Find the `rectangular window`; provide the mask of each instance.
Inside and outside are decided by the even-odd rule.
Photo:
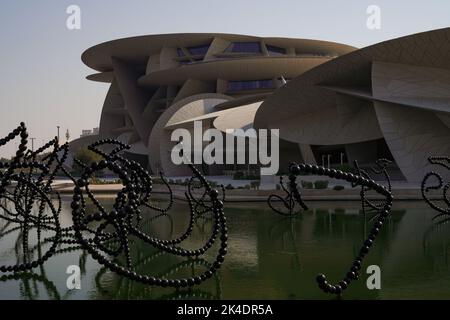
[[[265,80],[261,80],[239,81],[229,81],[228,84],[228,91],[231,92],[235,92],[248,90],[267,89],[273,89],[274,87],[273,81],[272,79],[269,79]]]
[[[187,49],[191,55],[206,55],[207,51],[208,52],[210,45],[203,45],[201,46],[190,47],[188,48]]]
[[[287,54],[287,50],[284,48],[279,47],[270,45],[266,45],[267,49],[269,53],[269,55],[285,55]]]

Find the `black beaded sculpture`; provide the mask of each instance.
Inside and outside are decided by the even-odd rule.
[[[55,253],[63,232],[59,222],[59,214],[61,210],[61,200],[58,193],[52,191],[51,185],[57,171],[61,169],[63,163],[66,159],[68,151],[68,145],[59,146],[56,138],[51,141],[36,151],[28,150],[27,146],[28,140],[28,134],[24,123],[15,129],[6,137],[0,140],[0,147],[20,136],[20,142],[17,152],[10,162],[6,163],[0,162],[0,218],[12,224],[12,229],[2,233],[1,237],[14,230],[20,231],[23,261],[19,261],[14,265],[0,265],[0,272],[4,273],[15,272],[20,272],[33,269],[43,264]],[[39,243],[44,242],[40,235],[43,230],[53,233],[51,240],[44,240],[51,243],[48,250],[43,253],[39,251],[39,255],[34,257],[34,248],[39,247]],[[30,249],[29,234],[36,229],[38,244]],[[58,207],[55,206],[50,198],[51,194],[57,197]],[[51,148],[49,153],[43,153]]]
[[[283,181],[283,177],[280,175],[280,183],[281,189],[287,194],[284,198],[276,194],[273,194],[268,197],[267,202],[270,208],[275,212],[283,216],[295,216],[299,213],[301,209],[308,210],[308,208],[301,198],[299,193],[297,189],[296,176],[291,173],[289,177],[290,182],[288,187],[286,187]],[[286,211],[281,210],[274,205],[275,202],[281,202],[284,207],[285,207]],[[300,206],[300,210],[296,212],[294,211],[297,203]]]
[[[428,205],[439,213],[435,218],[437,218],[443,215],[450,215],[450,199],[448,193],[450,186],[450,182],[447,182],[444,186],[444,182],[442,177],[439,173],[431,171],[425,175],[421,185],[421,192],[424,199]],[[430,164],[437,165],[442,167],[450,171],[450,157],[429,157],[428,160]],[[442,190],[442,201],[446,204],[447,208],[442,207],[432,200],[430,198],[428,194],[431,190]],[[434,178],[437,180],[437,184],[429,186],[429,181]]]
[[[203,185],[210,204],[208,208],[213,216],[214,224],[211,236],[201,248],[194,250],[187,250],[178,246],[189,237],[192,232],[195,219],[194,202],[187,191],[186,196],[190,209],[190,223],[185,233],[175,240],[161,240],[145,233],[139,228],[139,224],[142,219],[141,212],[141,207],[146,205],[149,200],[152,189],[152,182],[148,173],[137,163],[123,158],[118,153],[130,147],[120,142],[107,139],[95,143],[88,148],[100,155],[105,159],[85,167],[80,179],[76,183],[71,206],[73,210],[73,225],[76,240],[101,264],[120,275],[145,284],[166,287],[186,287],[201,283],[212,276],[221,266],[227,251],[227,233],[226,220],[223,209],[223,202],[218,199],[219,192],[211,188],[205,178],[193,165],[189,165],[195,177]],[[209,269],[202,274],[184,279],[168,279],[138,273],[134,270],[130,250],[130,241],[141,241],[159,250],[172,254],[184,257],[198,258],[204,254],[212,247],[220,235],[220,247],[219,252],[214,262]],[[89,187],[89,180],[96,172],[107,169],[119,177],[124,187],[117,195],[112,210],[108,212],[94,196]],[[86,211],[85,195],[93,202],[98,212],[92,213]],[[108,155],[97,148],[106,144],[118,146]],[[126,261],[120,261],[120,256]]]
[[[54,254],[77,248],[85,249],[95,260],[117,274],[145,284],[166,287],[190,287],[212,277],[222,264],[227,251],[227,229],[223,206],[223,201],[219,200],[219,192],[211,187],[204,177],[193,165],[189,165],[194,175],[190,181],[186,195],[190,209],[190,222],[188,228],[180,237],[170,240],[161,240],[143,232],[140,224],[143,218],[141,209],[146,208],[158,212],[159,216],[166,215],[173,205],[173,193],[166,179],[161,175],[162,182],[168,189],[170,197],[166,208],[161,208],[151,203],[152,179],[146,170],[138,163],[124,158],[119,154],[130,147],[118,141],[109,139],[98,141],[87,148],[101,156],[103,160],[89,164],[73,159],[83,170],[80,180],[74,178],[63,166],[68,154],[68,144],[59,146],[57,137],[36,151],[27,150],[28,135],[24,122],[18,127],[5,138],[0,139],[0,147],[19,136],[21,140],[16,156],[8,163],[0,162],[0,217],[13,227],[9,230],[2,230],[0,237],[17,230],[21,232],[23,261],[11,266],[0,266],[0,272],[6,273],[30,270],[41,265]],[[215,261],[202,274],[183,279],[169,279],[137,273],[134,269],[130,252],[130,244],[139,241],[166,253],[197,260],[213,247],[218,237],[221,241]],[[117,194],[112,210],[108,211],[101,204],[90,189],[89,181],[97,172],[107,169],[119,177],[123,185],[122,190]],[[75,183],[71,205],[73,226],[62,229],[58,218],[61,211],[61,197],[51,186],[58,171],[62,172]],[[194,223],[198,217],[207,215],[211,214],[213,225],[210,237],[202,247],[195,250],[187,250],[179,246],[192,234]],[[37,229],[38,244],[29,250],[28,235],[31,229]],[[96,212],[90,212],[87,208],[86,201],[92,202]],[[44,243],[51,246],[44,254],[39,250]],[[199,199],[194,197],[194,189],[203,190]],[[112,152],[104,152],[100,148],[106,146],[113,147]],[[57,249],[61,244],[73,245],[73,248]],[[47,231],[46,238],[41,239],[41,230]],[[39,252],[38,258],[31,259],[35,250]],[[58,206],[54,205],[51,196],[56,197]],[[226,199],[222,186],[222,200]],[[198,182],[194,187],[194,181]]]
[[[362,209],[364,214],[369,210],[373,210],[378,212],[383,209],[387,202],[387,200],[383,201],[372,201],[368,199],[366,193],[371,189],[361,184],[361,190],[360,195],[362,203]],[[375,162],[376,164],[376,168],[370,168],[371,173],[377,175],[383,175],[387,184],[387,190],[392,193],[392,188],[391,181],[390,177],[387,171],[387,167],[392,161],[385,159],[379,159]],[[354,164],[357,174],[371,180],[371,176],[367,170],[361,169],[359,165],[357,160],[355,160]],[[356,187],[357,185],[356,183],[352,183],[352,187]]]
[[[199,182],[198,177],[193,176],[195,177],[191,177],[187,186],[187,196],[190,201],[194,215],[194,219],[197,220],[201,218],[206,219],[210,219],[211,217],[206,215],[214,210],[211,203],[210,205],[207,199],[209,197],[208,190],[205,186],[201,180]],[[221,199],[222,203],[226,202],[225,201],[225,189],[223,185],[220,185],[221,191],[222,192]],[[196,190],[201,195],[197,197],[194,194]]]
[[[325,275],[321,274],[316,279],[320,288],[326,293],[337,294],[342,294],[348,287],[353,280],[357,280],[359,277],[358,273],[362,266],[363,259],[367,255],[382,227],[384,222],[390,213],[393,200],[392,193],[385,187],[377,183],[373,180],[362,175],[354,175],[354,174],[309,164],[300,164],[292,163],[289,168],[290,174],[290,183],[292,192],[294,197],[297,202],[303,204],[303,209],[307,206],[301,201],[301,195],[297,188],[296,179],[298,175],[302,173],[319,175],[344,180],[351,183],[355,186],[360,185],[365,191],[372,190],[387,198],[381,208],[376,207],[379,214],[372,228],[368,237],[363,244],[358,255],[352,264],[349,271],[341,281],[335,285],[328,283]]]

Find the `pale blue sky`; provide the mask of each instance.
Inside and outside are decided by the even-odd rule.
[[[32,137],[36,137],[36,146],[56,135],[56,124],[61,126],[62,136],[68,128],[73,139],[78,137],[82,129],[89,129],[98,126],[103,101],[108,85],[85,80],[85,76],[93,72],[82,64],[80,57],[84,50],[98,43],[122,37],[150,34],[185,32],[217,32],[318,39],[334,41],[361,47],[405,35],[450,26],[450,0],[409,1],[375,0],[318,1],[288,0],[225,0],[157,0],[74,0],[70,1],[60,0],[0,0],[0,37],[1,41],[0,66],[0,136],[5,135],[21,121],[27,122]],[[66,8],[73,3],[81,7],[82,14],[82,31],[71,31],[66,28]],[[375,31],[366,29],[366,8],[372,4],[380,6],[382,15],[382,29]],[[14,144],[0,149],[0,156],[10,156],[14,150]]]

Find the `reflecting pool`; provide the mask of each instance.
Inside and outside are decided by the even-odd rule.
[[[360,248],[361,244],[372,224],[372,215],[362,215],[358,202],[310,202],[310,210],[294,218],[281,217],[268,209],[266,203],[242,204],[226,203],[226,211],[229,227],[229,250],[222,268],[216,276],[191,290],[150,287],[130,281],[106,270],[81,249],[63,244],[56,255],[30,276],[17,279],[0,278],[0,299],[216,299],[337,299],[323,293],[316,287],[315,278],[318,273],[325,273],[330,281],[335,282],[342,279]],[[449,264],[450,224],[442,220],[433,221],[434,212],[421,202],[396,202],[391,216],[386,222],[364,264],[360,279],[352,284],[341,299],[450,299],[450,271]],[[201,272],[217,253],[214,247],[204,260],[195,261],[163,254],[142,243],[136,243],[131,247],[136,270],[152,275],[166,277],[184,277]],[[146,231],[164,239],[177,237],[186,229],[189,219],[187,203],[175,204],[172,214],[153,219],[150,213],[144,222]],[[20,234],[18,230],[9,231],[9,226],[0,221],[0,264],[14,264],[19,258]],[[186,243],[187,248],[194,248],[207,240],[211,227],[211,221],[201,218],[196,224],[193,235]],[[367,274],[364,270],[370,265],[380,265],[382,290],[368,290],[366,284]],[[78,265],[81,269],[81,290],[68,290],[66,284],[67,277],[66,270],[69,265]],[[71,225],[70,203],[68,199],[63,202],[62,221],[64,225]],[[44,244],[42,248],[36,248],[32,255],[46,249]]]

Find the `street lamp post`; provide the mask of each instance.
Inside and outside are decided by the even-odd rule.
[[[32,150],[34,153],[34,142],[36,138],[30,138],[32,145]]]
[[[60,140],[60,126],[57,126],[57,134],[58,144]]]

